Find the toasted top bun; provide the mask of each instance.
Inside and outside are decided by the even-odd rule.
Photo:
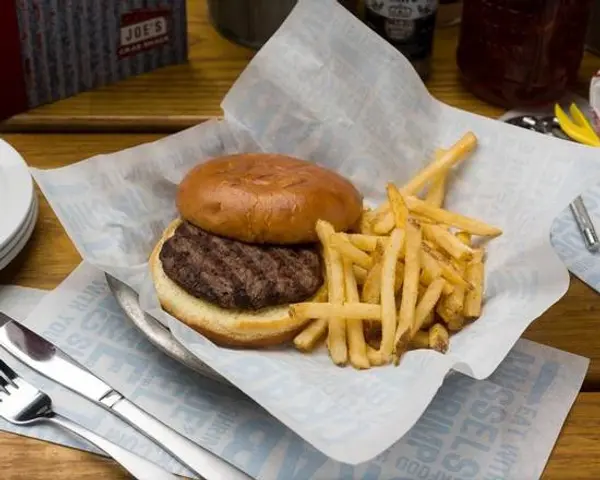
[[[164,271],[159,256],[160,251],[165,241],[173,235],[181,220],[177,218],[167,227],[152,253],[149,260],[152,278],[162,308],[173,316],[215,343],[223,346],[242,347],[263,347],[281,344],[291,340],[308,321],[290,318],[288,305],[275,306],[257,311],[231,310],[224,309],[199,298],[192,296],[172,281]],[[324,301],[326,297],[326,287],[324,286],[308,301]]]
[[[177,195],[177,207],[182,217],[191,223],[214,234],[250,243],[294,244],[318,241],[314,225],[320,219],[330,222],[337,231],[346,231],[358,223],[362,210],[362,197],[355,187],[347,180],[336,173],[309,162],[278,154],[248,153],[216,158],[193,168],[180,183]]]

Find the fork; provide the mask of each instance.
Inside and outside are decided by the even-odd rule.
[[[136,478],[142,480],[178,480],[178,477],[170,473],[151,462],[99,436],[65,417],[59,415],[53,411],[51,398],[46,394],[25,381],[14,372],[4,361],[0,360],[0,417],[16,425],[30,425],[40,422],[55,424],[86,440],[105,452]]]

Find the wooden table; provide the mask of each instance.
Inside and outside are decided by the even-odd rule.
[[[221,114],[218,103],[252,56],[252,52],[221,39],[208,25],[204,2],[189,1],[190,45],[190,64],[171,67],[16,116],[0,125],[4,138],[18,149],[32,166],[48,168],[66,165],[95,154],[114,151],[159,138],[166,132],[175,131]],[[583,389],[567,421],[544,474],[546,479],[596,479],[600,465],[600,337],[597,333],[600,303],[596,294],[580,282],[574,279],[567,295],[529,328],[524,336],[530,339],[591,358],[592,362]],[[51,475],[54,480],[71,479],[128,478],[112,461],[93,455],[0,432],[0,478],[7,479],[45,480]],[[78,264],[81,259],[40,192],[40,217],[32,240],[15,262],[0,274],[0,283],[51,289],[58,285]],[[459,84],[454,58],[457,35],[456,29],[439,30],[436,48],[433,74],[428,86],[437,98],[454,106],[493,117],[503,112],[474,98]],[[586,54],[578,89],[583,95],[592,71],[600,69],[600,59]]]

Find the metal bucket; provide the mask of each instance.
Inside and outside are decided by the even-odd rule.
[[[236,43],[255,49],[260,48],[277,30],[295,6],[298,0],[208,0],[208,7],[211,23],[221,35]],[[357,0],[341,0],[340,2],[352,11],[356,11]]]

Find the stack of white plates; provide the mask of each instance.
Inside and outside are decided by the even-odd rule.
[[[6,267],[18,254],[25,246],[32,234],[36,223],[38,212],[38,204],[35,194],[33,181],[26,164],[22,157],[7,143],[0,139],[0,270]]]

